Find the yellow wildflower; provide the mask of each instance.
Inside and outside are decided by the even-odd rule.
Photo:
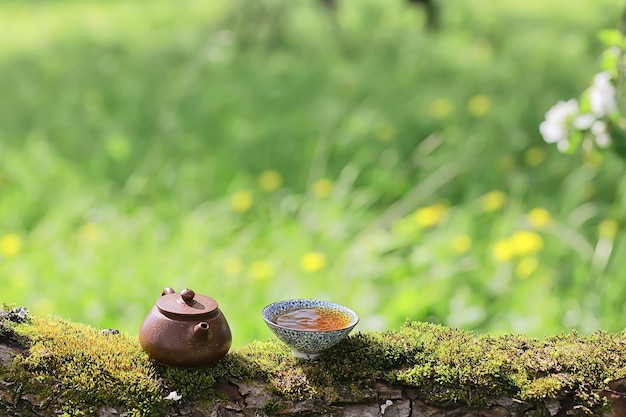
[[[515,268],[515,273],[518,278],[523,279],[527,278],[535,272],[539,265],[538,260],[534,257],[527,257],[520,260]]]
[[[597,196],[598,192],[598,189],[592,184],[586,184],[583,188],[583,198],[584,198],[588,200],[592,199]]]
[[[326,178],[322,178],[313,183],[312,187],[312,191],[315,196],[319,198],[324,198],[328,197],[331,193],[333,189],[333,184],[331,180]]]
[[[493,47],[488,40],[483,38],[479,38],[474,41],[472,46],[475,54],[478,59],[485,60],[489,59],[493,53]]]
[[[487,95],[479,94],[474,96],[469,100],[467,104],[468,110],[471,115],[475,117],[480,117],[486,115],[490,110],[492,105],[491,100]]]
[[[514,257],[515,253],[514,248],[510,239],[502,239],[497,241],[492,250],[492,255],[497,261],[504,262],[510,261]]]
[[[501,191],[496,190],[488,193],[484,195],[481,199],[481,206],[485,212],[493,212],[498,210],[502,208],[507,200],[507,196]]]
[[[546,152],[544,147],[535,146],[528,149],[524,154],[524,160],[527,165],[533,167],[539,166],[546,158]]]
[[[602,153],[600,152],[584,152],[583,155],[583,159],[586,164],[593,167],[598,167],[602,165],[604,158]]]
[[[130,141],[125,137],[121,135],[113,135],[107,139],[105,144],[107,153],[112,160],[121,161],[127,159],[132,153],[132,146]]]
[[[425,228],[431,227],[442,222],[445,218],[448,211],[448,207],[442,203],[438,203],[431,206],[424,207],[416,210],[414,214],[414,218],[416,222],[420,227]]]
[[[610,219],[605,219],[599,223],[598,228],[598,234],[600,238],[610,239],[614,238],[617,232],[619,227],[618,223],[614,220]]]
[[[0,238],[0,254],[7,257],[11,257],[17,255],[21,250],[23,246],[23,242],[21,237],[14,233],[9,233]]]
[[[551,220],[551,216],[549,211],[543,208],[536,208],[531,210],[528,214],[528,220],[531,225],[535,228],[541,229],[547,225]]]
[[[256,261],[251,264],[249,268],[249,272],[253,280],[260,282],[268,282],[273,278],[275,273],[274,269],[272,265],[266,261]]]
[[[508,154],[504,154],[499,158],[497,166],[499,171],[503,173],[507,173],[512,171],[512,170],[516,168],[516,160],[514,156],[510,154],[506,153]]]
[[[357,93],[358,91],[358,87],[356,83],[352,81],[343,81],[339,86],[339,93],[342,98],[347,99],[353,98]]]
[[[309,252],[302,257],[300,263],[302,269],[307,272],[315,272],[320,270],[324,268],[327,264],[327,260],[325,254],[318,252]]]
[[[253,201],[253,196],[249,191],[243,190],[237,192],[232,196],[230,201],[231,207],[234,211],[239,213],[243,213],[249,210]]]
[[[260,186],[263,191],[268,192],[272,192],[276,190],[281,187],[282,183],[282,179],[281,174],[274,170],[265,170],[260,176],[258,181]]]
[[[531,231],[521,230],[523,231],[518,231],[513,234],[510,239],[515,254],[519,256],[524,256],[536,253],[540,251],[543,247],[543,239],[538,233]]]
[[[419,226],[415,220],[412,216],[407,216],[400,218],[395,222],[394,222],[391,228],[391,232],[396,236],[401,237],[408,237],[414,235],[419,230]]]
[[[33,285],[31,277],[25,273],[21,272],[16,273],[8,276],[8,282],[9,288],[13,288],[15,290],[25,290]]]
[[[90,222],[84,224],[80,227],[79,234],[81,238],[87,241],[96,241],[100,237],[102,229],[98,224]]]
[[[443,98],[434,99],[430,105],[429,112],[433,118],[441,120],[446,119],[450,115],[453,110],[453,103],[449,99]]]
[[[397,131],[395,125],[391,123],[384,123],[376,129],[375,134],[377,139],[383,142],[388,142],[394,139],[396,135]]]
[[[48,296],[48,298],[44,296],[45,297],[37,298],[32,304],[33,308],[32,309],[33,313],[39,315],[48,315],[54,312],[59,310],[55,308],[55,306]]]
[[[242,272],[243,268],[243,263],[241,259],[237,257],[231,257],[226,259],[223,266],[224,273],[229,276],[237,276]]]
[[[471,238],[467,235],[459,235],[454,237],[451,243],[452,250],[456,253],[465,253],[471,248],[472,242]]]

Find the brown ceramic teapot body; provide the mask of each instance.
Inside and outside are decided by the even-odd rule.
[[[232,341],[232,335],[228,324],[224,316],[213,299],[207,296],[197,295],[191,290],[187,289],[177,294],[172,288],[165,288],[161,296],[146,317],[140,329],[139,340],[142,347],[152,358],[166,365],[178,367],[197,367],[210,366],[226,355],[230,348]]]

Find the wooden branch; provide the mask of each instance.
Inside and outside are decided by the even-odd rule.
[[[500,336],[476,336],[468,332],[425,323],[408,323],[398,332],[357,333],[313,362],[293,358],[287,348],[277,341],[256,342],[231,352],[213,368],[195,370],[168,368],[153,362],[141,351],[136,337],[53,318],[23,318],[6,310],[0,310],[0,416],[26,416],[91,415],[111,417],[149,416],[238,417],[258,416],[419,417],[452,416],[564,416],[573,415],[626,416],[626,335],[602,333],[585,336],[569,334],[541,340],[512,335]]]

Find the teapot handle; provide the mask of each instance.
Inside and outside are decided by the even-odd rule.
[[[172,294],[176,292],[175,291],[173,288],[169,287],[165,287],[163,290],[161,295],[163,296],[168,294]]]

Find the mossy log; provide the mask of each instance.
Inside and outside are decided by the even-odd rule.
[[[89,415],[113,417],[130,416],[285,416],[400,417],[469,416],[562,416],[577,415],[626,416],[626,333],[599,332],[586,336],[570,333],[541,340],[517,335],[481,335],[428,323],[408,322],[398,331],[358,332],[327,352],[317,362],[295,359],[283,344],[274,340],[258,342],[233,350],[215,366],[203,369],[180,369],[164,367],[153,361],[141,350],[136,336],[103,330],[53,317],[24,317],[23,310],[6,307],[0,310],[0,416],[34,416]]]

